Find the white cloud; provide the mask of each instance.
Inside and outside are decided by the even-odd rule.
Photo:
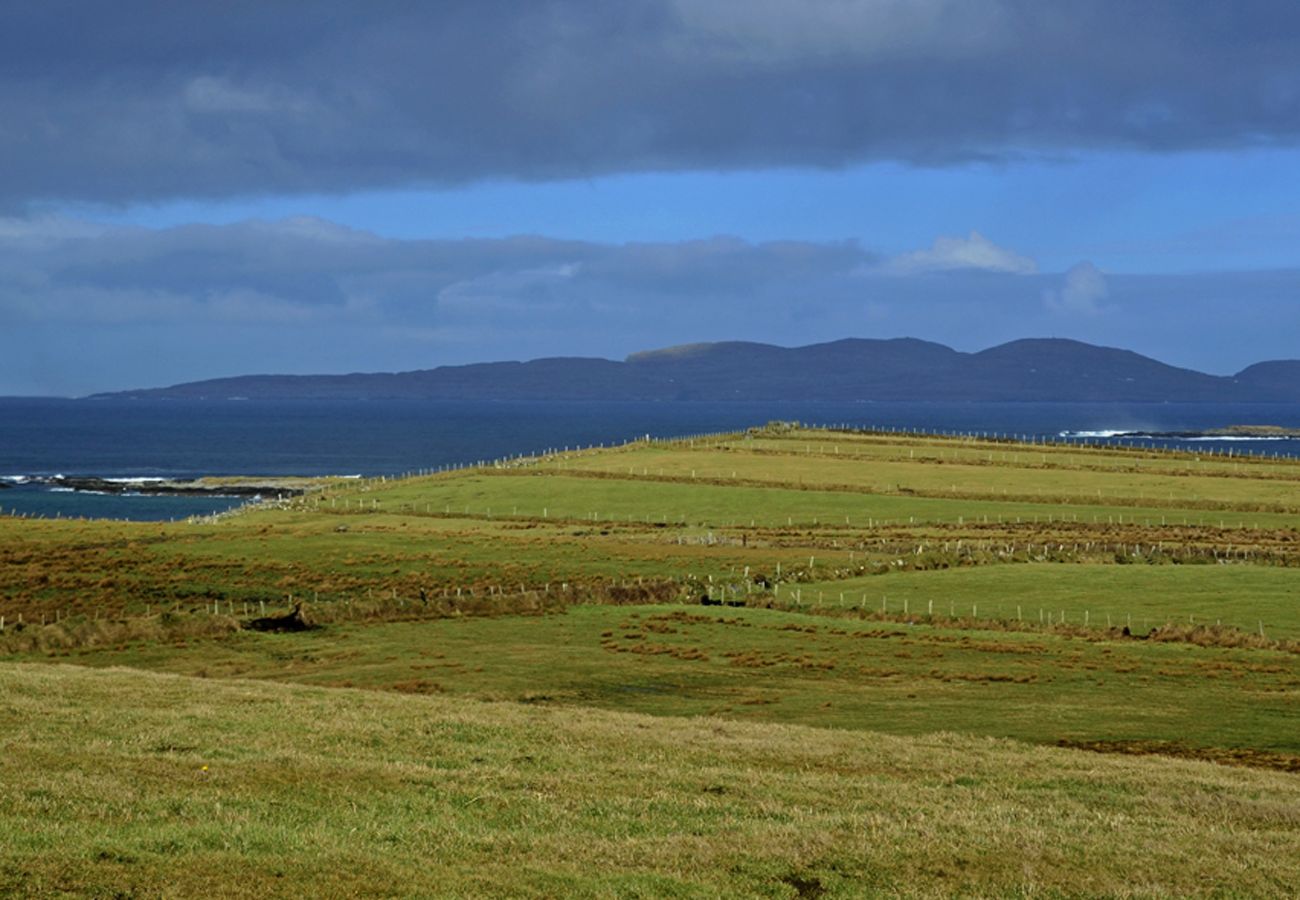
[[[1060,289],[1049,289],[1044,292],[1044,303],[1050,311],[1061,314],[1092,316],[1098,315],[1103,309],[1097,304],[1109,295],[1108,283],[1103,273],[1090,262],[1085,261],[1077,264],[1065,273],[1063,283]]]
[[[978,270],[1014,274],[1033,274],[1037,272],[1037,264],[1030,258],[995,244],[974,229],[968,237],[951,236],[938,236],[930,249],[916,251],[896,257],[885,264],[884,269],[895,274],[913,274],[936,271],[961,270]]]

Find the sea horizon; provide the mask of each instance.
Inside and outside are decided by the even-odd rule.
[[[1274,425],[1300,429],[1300,404],[956,402],[857,401],[853,402],[574,401],[319,400],[299,401],[70,400],[61,398],[0,398],[0,482],[0,509],[11,514],[165,520],[225,511],[248,499],[89,493],[29,483],[59,475],[123,480],[149,478],[184,480],[208,476],[387,476],[581,447],[617,444],[650,436],[664,438],[741,430],[776,420],[823,426],[1134,444],[1207,453],[1300,456],[1300,439],[1123,437],[1122,433],[1193,432],[1236,425]]]

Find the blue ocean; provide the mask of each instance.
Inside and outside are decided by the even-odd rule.
[[[702,402],[660,403],[385,401],[265,401],[79,400],[0,398],[0,478],[10,487],[0,490],[0,510],[27,515],[165,520],[210,513],[240,504],[242,499],[73,492],[24,483],[29,477],[57,475],[115,478],[189,478],[207,475],[366,475],[393,474],[568,447],[615,443],[647,435],[667,437],[746,428],[776,419],[815,424],[1151,444],[1223,452],[1300,456],[1300,440],[1283,438],[1234,440],[1117,438],[1115,432],[1191,432],[1239,424],[1268,424],[1300,429],[1300,404],[892,403]]]

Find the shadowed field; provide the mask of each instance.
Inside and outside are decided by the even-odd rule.
[[[1295,654],[1281,651],[1118,640],[1085,640],[1052,633],[1008,632],[826,617],[772,610],[586,605],[538,617],[465,617],[430,621],[341,626],[293,634],[236,633],[217,641],[76,651],[69,658],[87,666],[124,665],[215,678],[248,678],[493,700],[631,710],[660,716],[701,715],[908,734],[947,730],[1045,743],[1152,739],[1211,749],[1256,749],[1284,755],[1300,770],[1300,729],[1296,728],[1300,673]]]

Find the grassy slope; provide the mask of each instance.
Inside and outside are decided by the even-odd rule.
[[[0,615],[30,620],[172,606],[203,610],[216,600],[259,600],[319,594],[331,599],[375,593],[433,591],[643,577],[733,579],[746,568],[772,576],[779,562],[787,573],[813,556],[832,569],[888,558],[918,543],[1012,550],[1052,543],[1092,559],[1112,558],[1117,547],[1192,549],[1207,557],[1300,559],[1300,513],[1275,511],[1295,507],[1300,468],[1294,461],[1246,461],[1049,448],[1027,449],[928,439],[795,433],[782,440],[734,438],[579,454],[503,470],[472,471],[392,482],[341,485],[293,509],[262,509],[213,524],[140,525],[0,519]],[[1157,506],[1129,506],[1143,491],[1149,468],[1176,483],[1182,496],[1231,495],[1244,507],[1206,509],[1175,498]],[[899,492],[894,465],[954,483],[954,496],[916,496]],[[1016,488],[1021,499],[999,499],[993,479],[1031,479],[1045,473],[1058,480],[1044,496]],[[650,456],[687,475],[677,482],[626,474],[629,460]],[[750,480],[702,480],[717,456],[749,471]],[[910,459],[915,454],[998,457],[996,466]],[[596,477],[586,468],[625,473]],[[722,540],[701,546],[710,533]],[[827,491],[825,481],[847,488]]]
[[[637,715],[238,682],[210,682],[120,670],[93,673],[68,667],[6,665],[0,668],[0,892],[196,896],[253,896],[433,894],[619,896],[815,895],[930,894],[1161,896],[1216,893],[1282,895],[1300,881],[1300,784],[1293,776],[1199,763],[1115,757],[944,734],[914,738],[702,719],[649,719]]]
[[[342,485],[286,508],[262,508],[213,523],[145,525],[0,519],[0,616],[25,619],[57,659],[209,676],[210,681],[0,664],[0,889],[110,893],[298,893],[317,870],[325,892],[598,893],[793,893],[799,888],[989,893],[1279,893],[1298,878],[1296,777],[1155,759],[1125,760],[997,741],[1161,740],[1295,756],[1300,728],[1300,670],[1294,653],[999,630],[987,617],[1036,619],[1039,608],[1093,625],[1217,619],[1282,638],[1300,635],[1300,463],[804,432],[622,449],[426,478]],[[783,602],[796,590],[803,611],[577,606],[562,615],[467,618],[459,612],[512,607],[501,587],[557,603],[560,582],[603,596],[619,585],[659,579],[686,598],[778,571]],[[291,593],[334,615],[391,596],[388,618],[451,614],[446,620],[342,623],[304,635],[217,634],[232,625],[211,604],[278,602]],[[846,619],[839,593],[874,612],[884,596],[891,615],[978,611],[980,621],[931,625]],[[182,632],[163,640],[159,607],[181,610]]]
[[[1300,514],[1230,509],[1205,510],[1187,505],[1117,505],[1075,494],[1069,502],[991,499],[991,493],[976,498],[915,496],[869,491],[819,490],[815,484],[776,486],[718,483],[662,480],[635,476],[606,479],[576,477],[571,471],[472,475],[455,479],[419,479],[374,493],[370,498],[390,508],[409,503],[414,511],[500,518],[514,515],[596,521],[705,524],[717,526],[779,526],[788,524],[867,525],[869,521],[956,524],[960,521],[1047,520],[1049,516],[1086,522],[1135,521],[1151,524],[1188,522],[1235,527],[1281,527],[1300,523]]]
[[[578,606],[559,616],[470,618],[341,627],[292,635],[245,634],[178,647],[149,644],[85,652],[71,657],[86,665],[124,665],[218,678],[236,677],[628,710],[664,716],[701,715],[908,734],[948,730],[1036,742],[1165,740],[1203,748],[1252,748],[1300,756],[1300,674],[1293,654],[1177,644],[1075,640],[1056,635],[947,629],[818,617],[768,610],[729,610],[652,606]]]
[[[1049,455],[1019,454],[1034,465],[1017,465],[1001,456],[1018,456],[990,450],[984,458],[880,459],[834,452],[798,454],[796,447],[785,451],[754,452],[746,441],[723,444],[724,449],[687,452],[674,448],[650,448],[575,461],[566,470],[600,471],[618,475],[797,482],[809,485],[851,486],[868,492],[889,492],[903,486],[919,491],[974,495],[1041,495],[1045,497],[1120,498],[1131,501],[1234,503],[1300,507],[1300,483],[1265,469],[1270,478],[1245,478],[1230,472],[1187,474],[1127,467],[1108,471],[1051,463]],[[833,446],[853,448],[853,441]]]

